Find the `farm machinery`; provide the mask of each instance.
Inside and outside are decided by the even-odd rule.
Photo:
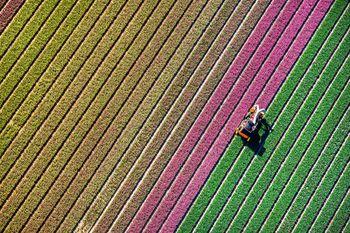
[[[267,122],[265,118],[265,114],[266,110],[264,109],[260,109],[258,105],[253,105],[255,106],[251,107],[249,111],[239,125],[235,130],[235,135],[237,135],[241,137],[244,141],[258,153],[260,152],[263,146],[268,134],[270,133],[272,129],[271,127]],[[264,130],[265,132],[262,137],[260,137],[259,132],[259,131],[262,126],[264,126]]]

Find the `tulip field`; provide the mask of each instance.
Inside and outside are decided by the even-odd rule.
[[[350,232],[350,2],[345,0],[57,0],[0,0],[0,232],[303,232]],[[266,109],[266,120],[272,127],[258,153],[235,134],[235,130],[254,103]]]

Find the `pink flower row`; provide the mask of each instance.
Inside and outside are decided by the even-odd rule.
[[[258,97],[257,103],[264,107],[268,106],[271,100],[320,22],[331,3],[331,0],[320,1],[309,18],[308,17],[317,0],[309,0],[301,3],[301,0],[288,2],[281,12],[285,1],[275,0],[269,7],[252,34],[235,60],[213,95],[208,102],[197,120],[175,154],[132,222],[129,231],[141,231],[145,226],[147,231],[158,231],[163,224],[162,231],[174,231],[198,192],[233,136],[234,130],[248,109]],[[292,42],[299,31],[298,37]],[[263,37],[268,30],[267,37]],[[275,23],[273,20],[278,15]]]
[[[194,176],[190,184],[175,207],[164,225],[164,228],[173,229],[177,226],[193,200],[200,188],[204,183],[210,172],[213,168],[222,153],[227,146],[233,135],[232,128],[236,127],[239,120],[235,117],[231,117],[227,125],[214,145],[209,152],[203,163]],[[301,53],[304,46],[305,46],[320,22],[324,14],[324,9],[330,7],[331,0],[328,0],[318,5],[318,9],[314,11],[312,16],[293,44],[292,47],[287,53],[282,62],[265,87],[266,88],[259,97],[257,102],[260,106],[267,107],[275,93],[286,77],[289,71]],[[242,116],[246,111],[238,113]],[[263,80],[263,73],[259,79]],[[248,101],[249,97],[243,101]],[[242,107],[240,110],[244,110]]]

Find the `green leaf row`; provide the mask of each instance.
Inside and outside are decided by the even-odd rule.
[[[349,187],[349,171],[350,171],[348,166],[349,162],[349,154],[343,151],[337,155],[330,168],[324,176],[320,184],[317,184],[317,188],[315,192],[312,196],[310,201],[308,205],[304,206],[304,209],[298,210],[296,215],[292,215],[296,212],[290,212],[290,215],[285,217],[292,216],[287,220],[292,220],[291,222],[295,224],[297,222],[294,220],[298,219],[297,224],[294,229],[297,232],[304,232],[306,228],[307,230],[310,229],[311,225],[319,214],[321,214],[320,211],[327,197],[329,196],[337,182],[340,181],[341,187],[336,189],[336,192],[340,192],[346,188],[345,192]],[[308,185],[314,185],[314,181],[310,180]],[[283,221],[281,226],[286,226]],[[341,181],[342,179],[344,177],[345,181]],[[339,195],[338,198],[342,196],[343,195]],[[304,200],[301,201],[304,203]],[[348,146],[344,148],[348,148]]]
[[[31,45],[27,48],[22,57],[18,61],[0,87],[5,89],[6,91],[1,93],[2,97],[0,101],[0,105],[2,105],[0,119],[0,132],[2,131],[13,115],[26,98],[38,80],[42,75],[70,36],[85,13],[94,1],[90,0],[88,1],[79,1],[74,5],[70,3],[68,4],[59,5],[56,12],[52,15],[45,25],[41,30],[43,35],[39,34],[33,41]],[[55,19],[55,24],[51,23],[51,19]],[[54,35],[52,35],[54,29],[56,30]],[[56,17],[57,14],[63,17]],[[41,96],[40,92],[36,95]]]
[[[317,108],[310,121],[305,128],[303,133],[299,137],[298,141],[294,145],[290,153],[286,154],[287,158],[285,162],[274,179],[269,189],[265,194],[262,201],[255,212],[253,217],[246,230],[258,229],[256,228],[261,225],[263,221],[273,207],[273,203],[279,198],[285,208],[292,198],[292,194],[297,191],[303,180],[303,179],[308,173],[307,165],[311,166],[314,160],[326,143],[328,137],[336,127],[342,115],[338,113],[346,110],[344,94],[339,97],[340,92],[343,90],[347,80],[346,77],[346,72],[348,72],[350,67],[348,63],[347,69],[343,69],[339,75],[337,76],[329,90],[324,96],[324,98]],[[275,217],[274,213],[270,214],[274,217],[269,218],[270,222],[266,226],[268,230],[274,229],[278,224],[280,215],[284,212],[280,210]],[[280,198],[282,190],[286,191],[287,196],[283,198]],[[333,111],[334,109],[338,109],[338,112]],[[321,93],[323,91],[315,89]],[[317,131],[321,132],[316,135]],[[336,102],[335,107],[332,106]],[[270,221],[273,219],[277,219],[274,221]],[[303,158],[302,162],[299,161]]]
[[[44,1],[40,6],[38,10],[36,10],[34,14],[26,25],[13,42],[7,43],[3,43],[0,50],[2,55],[0,62],[0,67],[2,67],[0,70],[0,85],[2,89],[3,87],[5,77],[11,68],[21,55],[31,43],[37,36],[44,36],[45,38],[45,33],[40,30],[45,27],[47,22],[52,19],[54,24],[56,19],[49,17],[56,13],[57,7],[60,5],[58,0],[54,0],[52,1]],[[0,101],[3,97],[3,93],[1,95]],[[1,37],[4,41],[7,38]],[[15,22],[11,22],[11,24],[15,24]],[[71,3],[75,3],[72,0]],[[12,45],[9,47],[7,46]]]
[[[41,164],[38,169],[34,169],[33,175],[36,177],[40,176],[40,171],[44,171],[45,167],[43,163],[48,163],[53,155],[54,157],[54,149],[48,151],[42,158],[37,156],[43,149],[43,148],[61,121],[64,116],[63,111],[67,112],[69,109],[69,103],[73,103],[75,99],[70,95],[78,94],[74,88],[79,89],[75,82],[69,87],[73,89],[70,93],[69,89],[66,93],[56,107],[50,112],[50,107],[44,104],[55,104],[50,101],[46,102],[40,102],[43,104],[37,108],[32,117],[36,122],[29,122],[25,125],[29,127],[23,127],[20,136],[27,136],[23,138],[19,138],[19,146],[16,142],[12,144],[1,159],[2,160],[1,167],[1,178],[5,178],[1,182],[0,186],[6,188],[2,189],[1,204],[3,204],[5,199],[12,191],[34,160],[40,158],[44,160]],[[48,119],[40,119],[41,114],[47,115],[45,113],[51,113]],[[85,72],[76,78],[82,78],[82,75],[86,80],[88,76]],[[40,125],[34,124],[45,121],[39,130],[38,129]],[[55,144],[58,148],[59,144],[56,138]],[[62,84],[67,77],[62,77]],[[58,91],[51,94],[59,94]],[[34,140],[30,139],[35,135]],[[115,5],[118,10],[119,5]],[[32,183],[28,182],[27,186]],[[48,107],[44,109],[40,107]],[[35,179],[30,182],[35,182]],[[32,133],[29,136],[28,133]],[[66,84],[68,87],[69,83]]]
[[[11,21],[11,22],[0,35],[0,59],[3,58],[3,57],[5,53],[23,29],[25,25],[29,22],[32,17],[38,17],[34,15],[37,11],[41,11],[38,13],[41,14],[43,9],[43,8],[38,9],[38,7],[42,5],[44,1],[30,0],[29,1],[25,1],[23,5],[22,5],[17,13]]]
[[[44,102],[41,102],[41,104],[32,116],[32,121],[29,121],[27,125],[29,127],[24,127],[19,136],[23,136],[16,142],[10,146],[9,151],[1,158],[2,160],[1,166],[7,166],[1,168],[2,176],[3,178],[7,170],[16,161],[17,156],[21,155],[24,161],[16,164],[23,169],[12,171],[15,172],[20,172],[13,176],[15,180],[8,179],[13,188],[14,181],[19,179],[23,173],[33,160],[36,153],[32,153],[29,151],[23,154],[23,150],[36,132],[41,123],[45,120],[47,115],[54,106],[57,99],[62,95],[64,90],[70,84],[69,75],[72,80],[75,74],[75,69],[77,69],[83,64],[84,60],[92,50],[111,24],[114,16],[112,15],[117,13],[123,2],[118,3],[120,4],[115,4],[107,9],[103,15],[99,17],[106,4],[95,4],[86,18],[79,27],[79,31],[68,46],[68,52],[73,52],[75,48],[73,46],[75,45],[80,48],[73,59],[70,62],[68,66],[66,66],[68,57],[60,57],[57,66],[61,65],[64,69],[63,73],[51,66],[52,69],[48,71],[46,78],[52,79],[53,82],[58,74],[62,74],[61,78],[56,80],[57,81],[46,97]],[[80,43],[86,34],[79,34],[79,32],[88,32],[91,28],[91,23],[89,20],[101,18],[94,26],[95,26],[91,33],[80,47]],[[40,144],[37,143],[33,145],[38,147],[36,151],[40,151]],[[3,181],[0,187],[7,187],[5,181]],[[2,198],[4,198],[6,189],[2,189]],[[49,128],[45,128],[43,132],[47,132]],[[55,117],[63,116],[60,114],[56,114]],[[45,135],[45,134],[37,134],[38,137]],[[1,199],[3,205],[5,199]],[[48,160],[47,155],[44,161]],[[16,200],[17,206],[19,201],[20,200]],[[2,217],[6,217],[5,213]],[[70,106],[64,106],[67,108]],[[6,223],[4,220],[2,223]]]
[[[210,70],[208,65],[203,64],[208,63],[215,64],[214,60],[210,61],[209,59],[199,67],[195,74],[191,79],[195,80],[201,78],[206,78],[205,82],[193,101],[185,97],[176,100],[175,104],[172,108],[156,133],[144,150],[138,143],[133,145],[127,154],[141,153],[140,159],[137,162],[137,168],[134,167],[127,177],[121,188],[118,189],[113,201],[115,207],[120,208],[126,201],[126,204],[121,211],[114,223],[115,230],[126,227],[136,212],[159,177],[173,154],[195,120],[200,111],[215,88],[218,82],[224,75],[229,66],[253,28],[263,13],[269,2],[267,1],[262,4],[255,4],[251,9],[251,13],[247,14],[243,24],[236,33],[217,64]],[[240,2],[237,11],[230,17],[233,17],[233,24],[237,24],[239,19],[246,14],[252,1]],[[125,193],[132,194],[129,200]],[[93,203],[98,209],[99,202]],[[108,187],[100,193],[104,194]],[[236,30],[229,30],[229,34]],[[113,179],[119,175],[112,175]],[[211,50],[217,52],[212,46]],[[185,111],[184,115],[181,111]]]
[[[0,168],[0,179],[2,180],[5,174],[23,151],[46,118],[63,94],[73,80],[80,67],[83,65],[91,52],[95,47],[96,42],[99,41],[111,22],[106,20],[112,16],[113,12],[117,12],[123,2],[119,4],[104,10],[107,5],[108,1],[103,0],[103,2],[95,2],[73,33],[42,76],[38,81],[34,88],[28,95],[23,103],[1,133],[0,150],[2,162],[0,166],[5,166]],[[90,23],[95,20],[97,23]]]
[[[321,69],[311,70],[303,78],[316,81],[312,88],[308,93],[307,97],[300,107],[297,101],[301,99],[298,92],[293,96],[275,127],[279,130],[282,125],[289,120],[284,120],[284,116],[294,118],[285,132],[282,137],[273,135],[266,142],[266,148],[270,155],[268,161],[266,156],[262,156],[266,159],[265,163],[256,159],[252,162],[251,169],[246,174],[242,180],[242,185],[237,187],[236,194],[229,201],[223,212],[222,217],[218,219],[218,223],[217,227],[223,227],[226,222],[234,216],[231,230],[242,229],[245,225],[259,200],[265,195],[263,202],[259,204],[259,207],[265,204],[272,204],[271,199],[277,198],[279,193],[279,189],[283,188],[285,183],[288,179],[291,172],[292,172],[300,157],[295,158],[295,153],[297,155],[306,150],[307,143],[312,139],[313,131],[318,128],[316,127],[311,127],[310,123],[316,123],[317,126],[322,123],[318,121],[324,118],[329,111],[322,112],[319,108],[315,109],[319,104],[320,99],[333,79],[334,76],[349,52],[347,48],[343,46],[336,51],[335,56],[340,59],[332,59],[320,77],[319,73]],[[295,144],[295,140],[298,136],[301,131],[303,133],[300,137],[302,143]],[[305,125],[311,116],[311,122],[306,126],[305,131],[311,130],[310,134],[303,132]],[[328,58],[321,55],[317,58],[324,60],[322,62],[326,62]],[[330,108],[326,99],[326,103],[320,102]],[[283,171],[278,171],[283,163]],[[260,208],[267,211],[270,208]],[[319,77],[317,82],[314,77]],[[292,155],[285,156],[291,152]],[[270,153],[270,148],[274,148]],[[296,113],[292,109],[297,110]],[[272,183],[272,187],[268,186]]]
[[[140,154],[141,153],[134,150],[142,150],[142,144],[147,143],[147,137],[151,137],[152,131],[156,130],[157,126],[168,110],[172,106],[170,99],[175,98],[180,93],[179,84],[180,80],[184,81],[189,79],[192,71],[187,68],[199,63],[201,59],[197,59],[204,56],[209,48],[210,44],[207,40],[214,40],[217,34],[213,33],[205,32],[199,43],[195,47],[195,53],[190,55],[186,64],[185,69],[179,71],[181,64],[189,54],[190,46],[194,46],[190,41],[196,41],[203,33],[204,26],[208,24],[209,20],[222,2],[220,1],[213,1],[206,7],[193,26],[197,30],[191,30],[182,43],[160,76],[159,80],[146,97],[144,101],[137,110],[134,116],[123,130],[120,137],[114,134],[115,130],[108,130],[104,136],[103,142],[107,140],[112,142],[116,140],[112,148],[105,157],[96,157],[96,153],[93,153],[89,159],[84,165],[82,172],[84,174],[83,170],[91,170],[84,176],[89,177],[93,176],[91,181],[80,196],[78,201],[79,205],[75,203],[73,212],[83,215],[85,210],[93,200],[94,203],[87,212],[85,218],[89,218],[88,224],[92,224],[95,221],[106,205],[106,201],[96,205],[100,200],[110,200],[116,190],[123,184],[122,189],[123,196],[117,198],[118,202],[113,211],[118,212],[132,192],[131,187],[137,183],[137,178],[128,179],[128,185],[124,181],[125,177],[131,169],[140,173],[146,169],[145,162],[141,163],[137,162],[137,165],[142,167],[136,170],[132,167]],[[229,12],[233,10],[228,5],[232,6],[227,1],[220,11],[221,17],[218,17],[223,25],[225,20],[230,16]],[[157,100],[165,89],[157,84],[167,85],[177,72],[177,74],[159,103],[155,106]],[[73,193],[82,189],[76,186],[74,182],[66,192]],[[180,95],[194,95],[196,90],[185,87],[186,92]],[[153,114],[144,124],[147,116],[154,107],[157,114]],[[62,203],[66,203],[72,196],[68,194],[63,197]],[[133,143],[131,147],[135,152],[125,151],[131,143]],[[191,80],[193,84],[200,85],[200,80]],[[142,126],[141,132],[143,136],[139,138],[140,134],[135,137],[141,126]],[[126,122],[121,122],[116,125],[126,125]],[[174,89],[178,89],[176,96]],[[211,23],[209,27],[213,31]],[[97,172],[93,172],[99,166]],[[115,127],[113,122],[111,128]],[[85,208],[80,208],[82,204]],[[214,25],[218,22],[213,21]],[[147,154],[148,157],[153,154]],[[205,42],[201,40],[205,38]]]
[[[51,212],[67,187],[97,142],[96,137],[102,136],[103,131],[114,118],[119,109],[123,107],[123,98],[125,102],[131,91],[142,80],[140,84],[133,94],[127,109],[122,113],[129,114],[143,97],[156,76],[152,73],[149,79],[142,77],[143,73],[156,54],[171,31],[177,21],[171,21],[159,29],[159,33],[153,39],[141,57],[129,73],[130,67],[143,51],[146,46],[173,3],[169,1],[156,2],[146,1],[142,5],[135,17],[131,20],[120,40],[107,57],[103,64],[107,66],[99,70],[90,82],[66,118],[54,134],[54,140],[50,140],[40,155],[41,161],[35,162],[33,166],[41,168],[42,163],[47,163],[43,159],[47,152],[58,152],[50,165],[32,192],[25,201],[24,206],[31,205],[30,209],[36,208],[36,212],[29,221],[25,229],[33,230],[42,225]],[[117,57],[123,57],[116,70],[113,63],[117,62]],[[163,65],[166,61],[163,57],[159,62],[159,66]],[[180,36],[174,37],[177,41],[172,40],[174,44],[181,40]],[[43,225],[43,229],[51,226],[49,220],[47,225]],[[171,52],[164,52],[164,56],[170,56]],[[90,129],[94,127],[86,139],[85,137]],[[55,186],[45,196],[51,185]],[[115,39],[108,37],[109,41],[114,43]],[[124,57],[123,53],[131,46]],[[122,82],[128,73],[129,78]],[[106,79],[113,70],[111,78]],[[41,202],[36,201],[39,195]],[[57,144],[64,145],[61,149]],[[132,6],[138,8],[138,3]],[[192,24],[189,19],[186,24]],[[122,83],[116,93],[119,83]],[[175,14],[181,14],[180,10]],[[144,38],[137,40],[133,38]],[[93,101],[91,106],[89,101]],[[181,7],[185,8],[183,3]]]
[[[222,191],[217,194],[217,198],[212,203],[213,208],[209,208],[206,221],[203,221],[203,226],[209,226],[208,221],[213,221],[222,207],[235,185],[239,179],[244,169],[252,158],[249,152],[249,156],[241,156],[239,162],[235,162],[237,155],[241,149],[241,143],[239,139],[235,138],[229,148],[216,167],[205,186],[184,220],[179,229],[179,231],[186,231],[192,229],[206,207],[215,191],[224,177],[225,171],[234,164],[231,170],[236,172],[231,173],[231,176],[227,178],[228,188],[221,189]],[[273,121],[279,114],[301,77],[311,63],[318,50],[328,35],[328,33],[332,28],[341,12],[338,7],[333,7],[330,13],[322,23],[317,31],[315,36],[307,47],[300,59],[297,63],[290,76],[282,87],[275,100],[269,108],[268,114],[268,118]],[[312,83],[312,79],[305,79],[304,84],[300,86],[304,88],[304,94],[298,94],[302,96],[306,94],[308,89]],[[333,44],[335,46],[337,42],[336,38]],[[329,46],[327,50],[329,51],[333,47]],[[289,121],[285,119],[286,126]],[[244,168],[238,171],[238,167]],[[327,53],[325,48],[323,53]],[[317,71],[317,67],[313,69]],[[307,85],[307,80],[309,84]]]
[[[49,223],[51,218],[57,221],[59,215],[63,219],[69,210],[86,186],[86,184],[99,166],[102,160],[105,160],[108,165],[118,164],[118,172],[115,172],[119,179],[116,182],[121,182],[127,170],[133,163],[133,156],[125,157],[122,152],[127,147],[129,142],[137,132],[140,126],[161,96],[164,90],[171,81],[172,74],[181,66],[181,59],[186,59],[195,39],[201,35],[201,30],[205,25],[208,20],[201,20],[200,24],[191,25],[196,16],[200,12],[200,7],[196,11],[187,10],[185,16],[191,11],[191,16],[185,17],[180,21],[179,25],[171,36],[165,36],[152,40],[149,47],[155,50],[157,44],[163,44],[158,42],[168,37],[168,41],[165,42],[164,46],[153,62],[154,65],[144,74],[140,84],[136,88],[121,110],[115,118],[110,120],[106,125],[110,124],[109,128],[101,128],[101,130],[91,130],[90,138],[93,133],[99,137],[95,142],[98,146],[92,151],[84,151],[86,162],[72,162],[72,164],[80,164],[79,173],[76,177],[73,172],[73,181],[67,189],[66,193],[61,193],[62,198],[57,206],[63,206],[55,209],[48,221]],[[88,185],[89,193],[96,192],[107,178],[110,169],[104,167],[99,173],[105,175],[98,184]],[[210,10],[203,12],[203,18],[210,17],[218,6],[211,6]],[[177,17],[184,11],[184,9],[178,10],[173,9],[170,17]],[[84,199],[85,210],[94,198],[89,195],[88,199]],[[155,83],[149,93],[145,93],[151,84],[153,79]],[[185,40],[181,40],[185,35],[186,30],[192,29],[187,36]],[[180,48],[175,50],[177,44]],[[167,18],[165,25],[169,22]],[[169,66],[165,68],[166,62]],[[79,205],[79,210],[83,207]],[[113,101],[118,100],[114,97]],[[82,148],[87,147],[83,144]],[[81,152],[79,149],[77,154]],[[84,213],[79,211],[81,215]],[[133,117],[130,121],[131,115]],[[93,140],[86,140],[88,142]],[[90,144],[94,145],[92,141]],[[159,29],[164,32],[165,30]]]
[[[342,229],[345,228],[346,222],[349,219],[350,215],[349,208],[350,210],[350,199],[349,190],[348,192],[344,198],[344,199],[334,216],[331,218],[325,231],[326,232],[341,232]],[[346,151],[344,152],[339,152],[342,153],[350,153],[350,149],[349,144],[350,146],[349,136],[345,142],[345,145],[347,145],[347,148],[346,148],[341,149]],[[348,231],[343,231],[346,232]]]
[[[331,130],[333,129],[331,127],[325,129],[322,133],[321,137],[317,134],[317,140],[319,141],[314,141],[312,146],[317,148],[310,149],[308,154],[303,156],[304,159],[298,167],[289,184],[280,196],[273,209],[269,214],[268,219],[265,224],[265,229],[273,230],[277,228],[283,217],[290,206],[297,193],[304,193],[299,190],[302,182],[308,175],[311,169],[314,171],[318,171],[314,168],[315,159],[319,161],[325,160],[324,168],[326,168],[326,165],[330,162],[331,158],[326,156],[332,156],[340,146],[339,142],[343,140],[344,127],[338,127],[334,133],[332,138],[329,144],[325,150],[321,147],[322,143],[328,142],[326,141],[330,139],[326,137],[332,134]],[[324,169],[320,169],[319,178],[315,177],[306,179],[321,179],[323,170]],[[331,112],[333,118],[338,118],[334,115],[336,111]],[[320,141],[320,147],[316,142]],[[255,217],[259,217],[258,211]],[[253,220],[250,224],[254,224]],[[320,155],[320,150],[323,152]]]
[[[338,208],[341,208],[342,201],[349,202],[346,199],[350,198],[349,195],[349,190],[350,186],[349,179],[349,172],[350,172],[349,168],[346,168],[341,175],[341,176],[336,185],[333,189],[327,201],[322,207],[322,208],[313,224],[310,228],[312,232],[325,232],[326,229],[331,220],[335,213]],[[344,220],[346,215],[346,214],[340,212],[343,216]],[[344,224],[339,224],[340,229]],[[341,151],[340,151],[340,153],[346,153]]]

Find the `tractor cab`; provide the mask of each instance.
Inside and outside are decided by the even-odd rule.
[[[256,135],[257,135],[260,127],[259,127],[262,120],[264,119],[265,115],[265,109],[260,109],[258,105],[254,105],[249,111],[238,127],[236,129],[234,134],[238,135],[248,142]]]

